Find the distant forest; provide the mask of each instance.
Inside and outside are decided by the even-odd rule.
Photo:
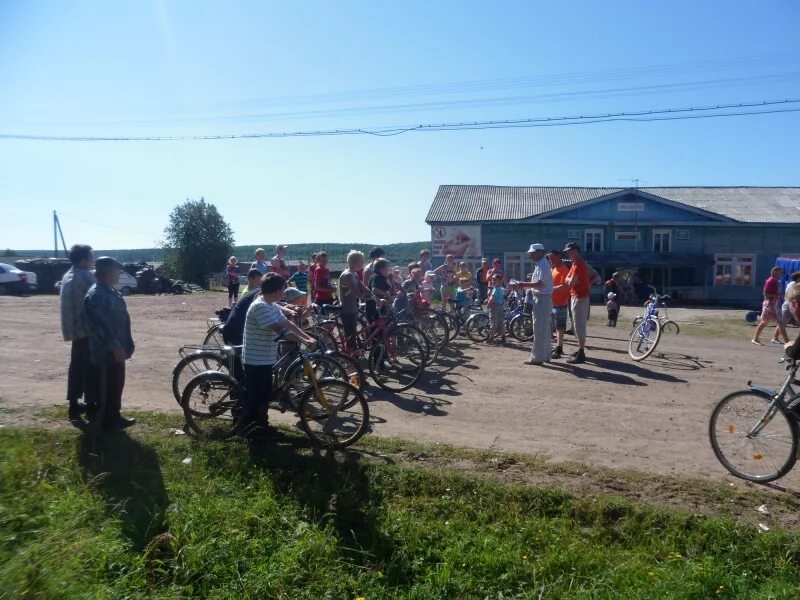
[[[307,261],[312,253],[324,250],[328,252],[329,260],[335,263],[344,262],[347,253],[352,249],[362,250],[366,254],[374,247],[379,245],[372,243],[337,243],[309,244],[301,244],[289,245],[287,258],[292,261],[302,259]],[[112,256],[124,263],[143,262],[164,262],[164,250],[160,248],[148,248],[146,249],[129,249],[95,250],[95,256],[107,255]],[[380,246],[386,251],[388,260],[396,264],[406,264],[418,259],[419,251],[424,248],[430,249],[430,241],[422,241],[409,243],[386,244]],[[234,246],[233,254],[244,262],[253,260],[254,250],[259,247],[254,245]],[[53,252],[52,250],[27,250],[14,252],[18,256],[43,257],[52,256]],[[268,259],[275,254],[275,244],[261,245],[266,250]]]

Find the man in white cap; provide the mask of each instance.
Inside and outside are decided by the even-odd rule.
[[[553,282],[552,273],[549,265],[545,258],[545,247],[538,242],[530,245],[528,252],[530,257],[534,264],[534,268],[530,282],[521,283],[520,287],[531,290],[533,294],[533,312],[532,310],[534,336],[531,357],[524,364],[541,366],[546,362],[550,362],[551,356],[551,321]]]

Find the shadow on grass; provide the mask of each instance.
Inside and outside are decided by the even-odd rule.
[[[100,434],[93,431],[87,427],[81,427],[82,432],[77,441],[77,454],[87,485],[95,489],[104,496],[107,512],[120,519],[123,533],[137,550],[143,550],[154,537],[164,531],[164,512],[169,502],[163,481],[158,455],[153,449],[132,438],[122,431]]]
[[[412,566],[396,550],[395,540],[381,530],[380,519],[384,499],[370,483],[371,478],[367,468],[360,462],[365,452],[353,450],[338,451],[322,450],[314,446],[305,438],[288,437],[275,441],[249,445],[250,458],[255,466],[266,471],[282,493],[295,498],[313,521],[324,527],[329,525],[336,531],[340,551],[347,560],[359,566],[384,564],[383,574],[392,586],[407,585]],[[376,455],[391,464],[391,459]]]

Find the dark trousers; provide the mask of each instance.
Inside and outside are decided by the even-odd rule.
[[[120,417],[122,395],[125,383],[126,368],[124,362],[117,362],[110,358],[105,362],[99,365],[94,363],[90,363],[89,376],[87,380],[86,397],[87,405],[92,406],[94,410],[89,410],[87,415],[89,419],[98,421],[104,426],[112,426],[116,424]]]
[[[481,304],[485,302],[487,298],[488,290],[488,286],[484,284],[479,284],[478,287],[479,296],[479,300]]]
[[[341,312],[340,316],[344,333],[346,347],[351,350],[355,349],[356,345],[356,338],[358,317],[357,313]]]
[[[259,425],[266,425],[268,421],[267,409],[273,395],[273,365],[245,365],[246,391],[243,419],[247,421],[254,421]]]
[[[72,341],[70,362],[68,371],[67,394],[67,399],[70,405],[76,405],[82,396],[88,402],[86,395],[87,380],[91,364],[88,336],[80,339]]]

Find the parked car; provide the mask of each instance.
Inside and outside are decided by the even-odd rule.
[[[25,293],[31,290],[30,285],[28,280],[29,274],[20,270],[13,266],[5,263],[0,263],[0,295],[12,293]],[[34,286],[35,284],[35,275],[34,277]]]
[[[24,272],[27,276],[27,282],[29,286],[29,291],[36,291],[38,287],[38,279],[36,273],[32,272]]]
[[[114,285],[114,289],[119,290],[121,294],[126,296],[132,294],[137,288],[138,284],[136,278],[124,271],[120,271],[120,275],[118,283]],[[60,293],[61,285],[61,281],[55,282],[54,288],[57,293]]]

